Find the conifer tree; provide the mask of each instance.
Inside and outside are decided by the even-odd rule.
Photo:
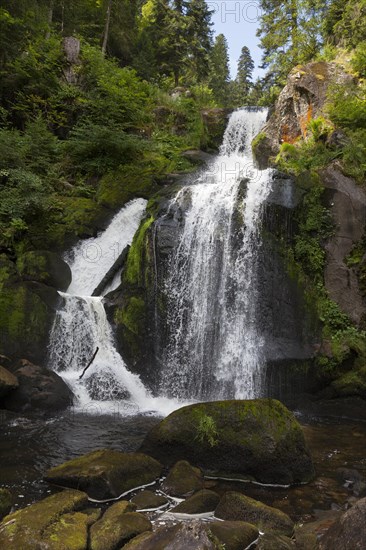
[[[248,102],[248,98],[249,94],[252,84],[252,74],[254,67],[254,63],[252,58],[248,47],[244,46],[241,51],[240,57],[238,61],[238,67],[236,79],[233,83],[232,88],[232,102],[234,106],[239,107],[244,105]]]
[[[228,104],[228,96],[230,76],[229,65],[228,47],[226,38],[223,34],[219,34],[216,38],[210,55],[209,76],[209,85],[213,91],[215,99],[224,106]]]
[[[209,56],[212,46],[212,32],[211,28],[212,24],[211,19],[213,11],[210,10],[205,0],[191,0],[185,4],[187,5],[186,15],[188,19],[188,30],[189,56],[192,61],[196,80],[200,81],[208,75],[208,66]]]

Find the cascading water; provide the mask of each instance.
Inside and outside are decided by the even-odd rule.
[[[259,233],[262,205],[270,191],[271,174],[269,170],[260,171],[255,168],[251,151],[251,142],[264,124],[267,114],[265,109],[244,109],[232,113],[224,137],[219,156],[194,185],[184,187],[174,200],[179,204],[186,202],[188,193],[191,206],[186,214],[181,238],[171,259],[165,290],[167,302],[167,326],[168,342],[165,349],[160,389],[161,394],[182,399],[251,398],[260,395],[263,341],[257,322],[258,289],[257,284],[257,261],[261,242]]]
[[[170,411],[175,406],[162,401],[156,402],[145,388],[138,376],[129,372],[122,358],[115,347],[112,330],[109,324],[103,304],[103,296],[90,296],[93,292],[125,247],[130,244],[144,214],[147,201],[143,199],[136,199],[124,207],[113,219],[108,228],[97,237],[83,241],[74,247],[67,256],[72,272],[72,281],[66,293],[59,293],[63,298],[63,308],[58,311],[51,334],[49,348],[49,359],[50,367],[61,375],[71,388],[77,400],[75,404],[82,410],[92,412],[116,412],[116,404],[122,404],[124,413],[134,413],[145,410],[153,410],[159,407],[162,412]],[[118,286],[120,279],[120,272],[104,290],[104,295]],[[97,348],[98,352],[95,359],[83,378],[79,378]]]

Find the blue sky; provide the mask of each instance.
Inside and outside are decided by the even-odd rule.
[[[237,63],[242,47],[246,46],[249,48],[256,67],[253,73],[254,79],[258,76],[263,75],[263,70],[258,69],[258,66],[261,62],[261,57],[262,53],[258,45],[260,40],[256,35],[260,13],[259,3],[258,0],[207,0],[208,7],[215,12],[212,17],[214,34],[217,35],[221,33],[225,35],[228,42],[229,48],[231,76],[235,78],[237,67]]]

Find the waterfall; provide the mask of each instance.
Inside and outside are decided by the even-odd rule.
[[[263,204],[269,194],[271,186],[271,171],[255,169],[251,149],[251,141],[264,124],[267,113],[265,109],[242,109],[231,114],[219,155],[195,183],[180,190],[175,199],[178,204],[186,204],[188,194],[190,207],[186,213],[181,237],[171,258],[164,290],[167,303],[167,343],[164,354],[160,388],[161,394],[182,399],[252,398],[261,394],[261,371],[264,362],[263,351],[264,341],[257,323],[258,290],[257,281],[257,263],[261,248],[260,223]]]
[[[138,376],[129,371],[115,346],[112,330],[105,312],[102,296],[92,297],[93,292],[125,247],[130,244],[145,212],[147,201],[143,199],[136,199],[127,204],[113,219],[107,229],[95,238],[90,238],[77,244],[66,256],[72,272],[72,281],[66,293],[59,292],[63,299],[63,306],[57,313],[51,333],[49,347],[49,366],[63,378],[73,391],[76,399],[75,406],[80,410],[93,413],[108,412],[130,414],[148,410],[157,410],[166,414],[176,407],[174,403],[163,400],[154,400],[146,389]],[[119,272],[110,283],[104,294],[118,286],[120,281]],[[81,380],[80,376],[97,348],[99,350],[93,362]]]

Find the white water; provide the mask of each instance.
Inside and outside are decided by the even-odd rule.
[[[122,358],[116,349],[112,332],[103,304],[103,297],[94,297],[90,295],[113,264],[126,245],[130,244],[144,214],[147,201],[143,199],[137,199],[127,204],[113,219],[107,229],[97,237],[83,241],[74,247],[68,256],[72,273],[72,281],[66,293],[58,293],[63,297],[64,305],[57,313],[51,334],[49,348],[49,363],[51,368],[60,374],[73,391],[75,398],[75,407],[79,410],[92,413],[134,414],[145,411],[157,411],[163,414],[167,414],[177,407],[177,403],[166,399],[154,399],[145,388],[139,377],[128,370]],[[81,380],[80,376],[98,346],[99,350],[94,361]],[[104,293],[117,287],[120,282],[120,272],[114,278]]]
[[[239,110],[231,115],[219,155],[208,171],[201,176],[195,185],[183,188],[176,197],[177,204],[187,202],[187,192],[190,196],[191,206],[185,217],[184,230],[170,264],[170,270],[165,290],[168,301],[168,345],[165,353],[160,392],[171,397],[196,399],[251,398],[261,394],[261,369],[263,365],[262,349],[264,342],[256,322],[256,315],[258,299],[257,278],[257,260],[260,247],[259,225],[263,203],[270,192],[271,175],[269,170],[260,171],[254,168],[250,142],[260,130],[266,119],[266,110]]]
[[[67,291],[70,294],[82,296],[91,296],[93,292],[127,245],[131,244],[134,235],[138,228],[146,208],[147,200],[139,198],[131,201],[115,215],[108,227],[95,238],[91,238],[79,242],[71,251],[66,258],[72,270],[72,282]],[[114,284],[110,285],[105,289],[104,294],[114,289],[120,283],[118,274],[115,275]]]

